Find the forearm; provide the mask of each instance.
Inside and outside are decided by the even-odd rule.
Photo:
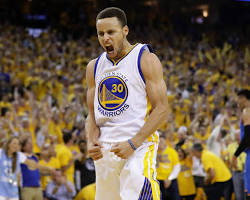
[[[30,159],[25,159],[27,160],[23,163],[25,164],[31,169],[38,169],[41,173],[46,174],[47,174],[51,175],[52,173],[52,168],[44,166],[36,162],[35,161]]]
[[[58,190],[59,186],[57,185],[53,188],[52,195],[55,195]]]
[[[68,192],[69,193],[73,193],[73,191],[69,184],[66,182],[65,185]]]
[[[98,140],[99,136],[99,127],[97,126],[93,116],[93,114],[89,114],[86,121],[86,129],[87,141],[90,142],[90,143],[95,141]]]
[[[180,164],[176,164],[178,165],[175,165],[171,173],[168,178],[168,179],[172,181],[173,180],[177,178],[179,173],[181,169],[181,168]]]
[[[215,171],[213,169],[209,169],[206,174],[205,180],[205,184],[207,184],[211,183],[213,179],[215,176]]]
[[[246,125],[244,128],[244,136],[241,141],[237,149],[234,154],[237,158],[246,148],[250,147],[250,125]]]
[[[41,172],[44,176],[44,174],[47,175],[52,175],[52,168],[48,167],[38,164],[37,165],[38,170],[39,168],[40,174]]]
[[[167,106],[165,106],[163,105],[165,104],[157,106],[155,109],[153,109],[149,116],[144,125],[138,133],[131,139],[137,148],[138,147],[149,137],[158,129],[165,120],[167,120],[168,112]]]

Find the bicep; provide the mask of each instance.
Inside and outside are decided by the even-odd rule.
[[[147,52],[144,52],[142,57],[141,64],[142,71],[145,79],[146,89],[147,95],[151,103],[153,108],[157,105],[162,105],[167,106],[167,88],[165,82],[163,78],[163,71],[162,66],[159,60],[155,54]]]
[[[87,67],[86,76],[87,83],[88,87],[87,94],[87,104],[89,112],[89,113],[93,113],[94,109],[94,102],[95,88],[94,71],[95,60],[94,60],[90,62]]]

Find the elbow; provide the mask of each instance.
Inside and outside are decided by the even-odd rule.
[[[213,170],[211,174],[211,179],[214,179],[215,177],[215,171]]]
[[[168,112],[169,114],[168,109],[168,104],[163,104],[159,106],[159,115],[163,120],[167,120],[168,116]]]

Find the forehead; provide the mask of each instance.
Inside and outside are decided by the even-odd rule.
[[[117,17],[111,17],[109,18],[98,19],[97,21],[96,24],[97,31],[103,31],[117,28],[121,28],[121,24],[118,19]]]
[[[17,138],[13,138],[15,139],[12,139],[11,143],[10,141],[11,145],[13,143],[19,143],[19,140]]]

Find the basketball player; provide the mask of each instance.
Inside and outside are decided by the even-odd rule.
[[[250,90],[240,90],[238,93],[238,104],[240,109],[242,113],[241,118],[240,130],[241,134],[241,141],[235,153],[233,158],[233,162],[236,162],[236,157],[238,157],[244,150],[247,154],[246,159],[244,173],[244,181],[246,194],[247,198],[245,199],[250,200]]]
[[[159,138],[156,130],[167,117],[168,102],[166,93],[167,89],[163,77],[162,65],[156,55],[152,53],[150,46],[146,44],[137,44],[133,45],[128,42],[127,37],[129,32],[125,12],[118,8],[111,7],[103,10],[97,16],[96,23],[97,33],[100,45],[103,47],[104,51],[98,58],[93,60],[88,64],[86,76],[88,85],[87,102],[89,114],[87,120],[86,129],[88,137],[88,153],[95,160],[96,176],[96,200],[156,200],[160,199],[160,195],[159,186],[156,180],[155,165]]]

